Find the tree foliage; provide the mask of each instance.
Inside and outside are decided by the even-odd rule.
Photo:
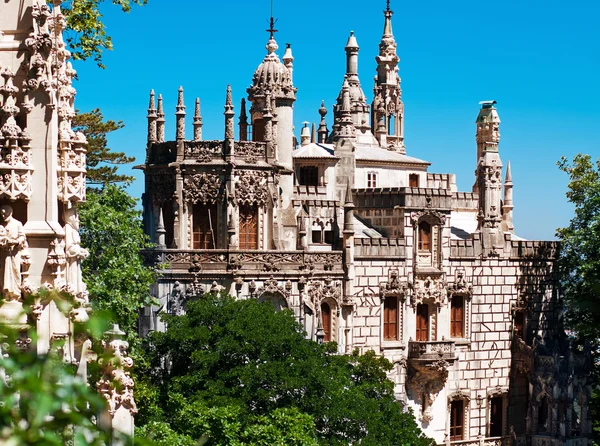
[[[254,300],[236,300],[230,296],[210,294],[188,303],[186,316],[165,316],[168,329],[163,333],[153,333],[148,340],[149,367],[145,385],[153,382],[155,407],[151,404],[143,406],[138,421],[144,424],[154,421],[169,423],[171,430],[197,440],[205,437],[210,445],[247,444],[281,445],[308,444],[346,445],[359,443],[365,445],[399,444],[430,445],[430,440],[423,436],[411,414],[403,411],[403,405],[394,399],[393,384],[385,374],[393,367],[389,361],[370,352],[366,354],[337,355],[335,344],[321,345],[306,339],[304,331],[290,311],[276,312],[272,305]]]
[[[101,11],[101,6],[105,0],[68,0],[62,2],[61,9],[66,18],[67,24],[66,37],[66,41],[72,53],[73,58],[77,60],[85,60],[91,58],[96,62],[99,67],[105,68],[102,60],[103,50],[112,50],[113,46],[111,37],[107,34]],[[120,7],[123,12],[129,13],[134,5],[142,6],[146,4],[148,0],[111,0],[112,4]],[[53,2],[48,0],[49,4]]]
[[[155,279],[155,272],[144,263],[141,251],[151,246],[142,228],[141,212],[136,209],[136,200],[127,194],[123,189],[113,185],[109,185],[99,190],[91,189],[87,195],[87,201],[80,206],[81,233],[82,245],[89,250],[90,256],[82,263],[82,271],[90,296],[90,300],[95,310],[108,311],[113,314],[113,322],[117,323],[131,337],[136,331],[136,326],[139,310],[153,302],[150,291]]]
[[[600,332],[600,159],[593,161],[589,155],[577,154],[572,163],[563,157],[559,163],[559,168],[569,175],[570,180],[566,195],[570,203],[574,205],[575,213],[568,227],[557,229],[557,235],[561,243],[559,262],[560,280],[561,291],[565,299],[566,308],[565,316],[567,327],[574,331],[580,341],[585,340],[592,344],[592,350],[594,367],[593,371],[597,385],[592,398],[591,408],[596,439],[600,439],[600,366],[599,362]]]
[[[104,120],[101,110],[97,108],[89,112],[81,113],[78,111],[73,121],[74,131],[80,131],[84,133],[88,141],[86,158],[87,180],[87,185],[103,185],[119,183],[123,183],[128,184],[134,180],[133,176],[116,173],[118,172],[118,166],[131,163],[135,161],[134,157],[127,156],[124,152],[115,152],[107,146],[108,142],[107,135],[112,132],[120,129],[124,127],[123,121]]]
[[[77,374],[76,366],[65,362],[61,352],[65,341],[53,341],[47,353],[40,355],[33,346],[37,345],[35,327],[23,332],[22,327],[0,324],[0,336],[2,340],[0,358],[0,444],[8,446],[33,445],[48,446],[61,446],[65,444],[98,446],[107,444],[111,434],[102,429],[92,421],[101,412],[107,410],[106,401],[89,385],[85,378]],[[25,307],[30,312],[30,305],[37,299],[54,302],[57,308],[66,315],[77,305],[73,298],[63,291],[41,289],[39,294],[27,296]],[[78,333],[86,332],[92,337],[99,338],[108,325],[101,317],[93,317],[84,324],[77,324]]]

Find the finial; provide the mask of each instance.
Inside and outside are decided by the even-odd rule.
[[[152,89],[150,93],[149,106],[149,113],[156,110],[155,99],[155,93],[153,89]]]
[[[278,30],[274,28],[277,21],[273,16],[272,12],[271,10],[271,15],[269,23],[269,29],[265,30],[270,34],[270,40],[274,40],[274,34],[279,31]]]
[[[196,98],[195,105],[195,118],[197,119],[201,119],[201,110],[200,99],[198,98]]]
[[[351,111],[350,96],[349,92],[350,92],[349,84],[347,78],[344,81],[342,89],[342,111],[349,112]]]
[[[163,101],[162,94],[159,94],[158,97],[158,113],[159,117],[162,116],[164,117]]]
[[[511,166],[510,159],[507,164],[506,175],[505,179],[505,183],[510,183],[512,186],[512,179]]]
[[[203,125],[201,113],[200,100],[199,98],[196,98],[195,103],[195,108],[194,123],[193,121],[194,127],[194,141],[202,141],[202,125]]]
[[[328,112],[326,106],[325,108],[325,103],[323,99],[321,105],[321,106],[319,110],[319,113],[322,119],[324,119]]]
[[[178,90],[178,102],[177,106],[178,108],[181,107],[185,108],[184,103],[184,91],[182,86],[180,86]]]
[[[158,110],[157,117],[158,115],[157,124],[157,138],[158,142],[164,142],[165,134],[165,116],[163,106],[163,99],[161,94],[159,94],[158,99]]]
[[[227,85],[226,102],[226,107],[230,106],[233,107],[232,97],[232,93],[231,86],[229,85]]]
[[[386,10],[387,12],[391,12],[390,5],[390,0],[387,0],[386,2],[387,6],[386,4]]]
[[[312,123],[311,130],[311,143],[316,143],[317,141],[317,134],[316,127],[315,123]]]

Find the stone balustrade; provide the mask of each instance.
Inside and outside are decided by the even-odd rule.
[[[496,437],[491,437],[487,438],[482,436],[483,437],[466,440],[450,441],[444,443],[440,443],[439,446],[479,446],[511,446],[512,441],[510,436]]]
[[[441,341],[411,341],[409,343],[408,358],[411,359],[436,361],[437,360],[452,360],[456,359],[455,349],[455,345],[454,341],[443,340]]]

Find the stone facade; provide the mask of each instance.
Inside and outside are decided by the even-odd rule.
[[[241,299],[270,300],[277,308],[290,308],[313,340],[337,342],[340,353],[373,350],[395,363],[390,377],[396,384],[396,396],[412,408],[422,428],[439,443],[524,444],[587,444],[592,425],[586,408],[590,395],[589,352],[573,351],[561,327],[560,301],[555,288],[554,264],[557,246],[552,242],[526,241],[515,235],[512,219],[512,177],[508,163],[503,181],[498,114],[494,102],[482,102],[476,122],[477,165],[475,183],[471,192],[457,192],[455,175],[428,173],[430,163],[408,156],[404,138],[404,111],[389,1],[377,64],[372,108],[368,104],[358,76],[358,42],[352,33],[346,46],[347,71],[333,111],[335,122],[330,133],[325,120],[327,109],[321,106],[319,128],[304,126],[298,148],[292,130],[292,108],[297,92],[293,84],[293,55],[288,45],[282,62],[277,55],[278,46],[271,28],[266,57],[256,71],[248,94],[250,122],[242,98],[239,123],[239,141],[234,138],[234,109],[231,89],[226,92],[223,141],[203,141],[199,101],[195,101],[194,140],[185,140],[183,89],[179,91],[176,141],[164,141],[164,116],[160,95],[157,109],[154,92],[149,99],[147,156],[145,164],[144,225],[158,247],[146,253],[149,263],[168,265],[153,289],[161,305],[144,310],[140,332],[165,329],[159,317],[162,312],[182,313],[188,296],[224,289]]]
[[[69,61],[71,56],[62,37],[66,22],[60,8],[61,0],[55,0],[50,7],[45,0],[5,0],[0,7],[0,158],[0,292],[0,323],[11,325],[23,332],[22,347],[44,354],[50,349],[59,349],[65,361],[77,366],[79,374],[86,377],[91,343],[86,334],[77,330],[77,323],[88,321],[90,309],[87,290],[81,276],[81,261],[89,255],[81,245],[76,204],[85,200],[86,182],[86,140],[83,134],[72,130],[71,121],[75,115],[73,79],[76,73]],[[100,423],[129,434],[133,434],[133,416],[136,412],[130,388],[125,385],[128,375],[124,367],[113,365],[98,386],[111,405],[106,414],[99,414]],[[120,339],[124,333],[113,329],[108,348],[116,352],[121,364],[130,364],[125,356],[126,343]],[[76,300],[73,308],[67,315],[56,302],[69,294]],[[30,314],[24,314],[24,303],[34,296]],[[26,334],[32,326],[36,331],[37,339],[34,343]],[[40,294],[54,298],[37,298],[36,292],[43,288],[52,292]],[[115,378],[121,385],[114,386]]]

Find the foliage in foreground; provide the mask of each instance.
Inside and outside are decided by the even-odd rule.
[[[557,236],[562,244],[559,258],[560,288],[565,300],[566,309],[565,316],[567,327],[574,331],[581,343],[584,339],[592,344],[595,381],[597,385],[592,398],[591,405],[596,443],[600,443],[600,370],[598,353],[600,345],[600,306],[598,302],[600,298],[600,159],[593,161],[589,155],[577,154],[572,163],[563,157],[558,164],[561,170],[569,175],[570,180],[566,197],[575,206],[575,214],[567,228],[557,229]]]
[[[3,323],[0,327],[0,336],[2,340],[0,358],[0,444],[8,446],[33,445],[48,446],[62,446],[66,444],[99,446],[107,444],[110,434],[97,426],[93,421],[102,411],[106,410],[106,401],[87,383],[86,379],[78,375],[75,365],[65,363],[60,352],[64,342],[53,342],[48,352],[39,356],[35,348],[20,349],[19,345],[36,346],[35,328],[31,328],[26,332]],[[67,315],[76,303],[69,295],[52,290],[42,290],[40,295],[36,296],[47,302],[52,301]],[[85,324],[78,327],[78,332],[84,331],[98,338],[107,326],[102,319],[92,318]],[[29,296],[29,303],[33,302],[33,296]]]
[[[305,338],[303,330],[290,311],[276,312],[271,304],[250,300],[239,301],[229,296],[209,294],[188,303],[186,316],[165,316],[168,328],[165,333],[153,333],[148,340],[149,369],[142,374],[143,402],[139,400],[140,414],[137,420],[140,433],[149,433],[158,422],[165,430],[165,435],[175,433],[196,440],[204,439],[208,445],[309,445],[313,444],[344,445],[360,443],[364,445],[401,444],[428,445],[432,442],[423,435],[411,414],[403,412],[403,405],[394,399],[393,384],[385,374],[393,367],[390,362],[370,352],[366,354],[335,355],[335,344],[320,345]]]

